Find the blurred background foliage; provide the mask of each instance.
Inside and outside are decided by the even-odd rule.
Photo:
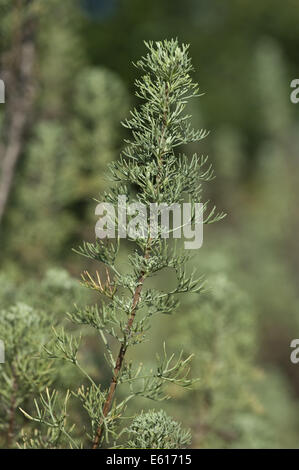
[[[192,429],[192,447],[297,447],[299,435],[299,367],[290,363],[290,341],[299,334],[298,304],[299,252],[297,244],[298,200],[299,108],[290,101],[290,81],[298,75],[299,11],[296,0],[250,0],[180,0],[146,2],[141,0],[17,1],[1,0],[0,48],[1,58],[0,78],[9,70],[15,88],[7,88],[7,103],[0,108],[0,161],[3,180],[10,132],[14,125],[14,92],[22,99],[22,68],[17,66],[21,45],[28,40],[34,46],[35,58],[30,78],[35,97],[25,109],[23,130],[17,136],[20,144],[12,174],[9,195],[0,225],[1,249],[1,305],[0,332],[5,335],[7,318],[23,318],[25,332],[27,317],[39,318],[41,338],[51,337],[51,325],[65,322],[65,312],[71,309],[73,302],[86,301],[87,295],[77,280],[80,270],[88,264],[70,251],[83,240],[94,240],[94,200],[106,186],[105,169],[107,163],[118,157],[125,135],[120,123],[135,103],[133,84],[136,72],[130,63],[144,53],[143,41],[177,37],[180,41],[190,43],[196,79],[205,95],[191,107],[194,123],[212,130],[200,148],[191,145],[188,151],[209,154],[215,166],[217,178],[210,186],[210,198],[229,215],[219,224],[205,228],[203,246],[192,263],[207,276],[207,293],[189,295],[173,318],[170,328],[168,318],[153,325],[147,345],[140,348],[140,360],[146,362],[161,348],[161,328],[173,351],[179,351],[182,346],[195,356],[192,375],[201,377],[196,390],[184,393],[172,390],[175,400],[159,405]],[[106,383],[109,379],[103,365],[102,352],[87,331],[84,335],[83,359],[89,366],[92,374]],[[56,388],[65,389],[79,380],[70,369],[61,369],[56,379]],[[4,423],[10,384],[6,380],[7,395],[1,394],[0,418]],[[153,404],[140,399],[140,407],[152,409]],[[22,424],[23,417],[17,416],[16,432]],[[4,445],[7,428],[1,424]],[[170,283],[167,276],[155,282]],[[16,397],[19,404],[28,397]],[[137,409],[128,409],[128,415],[134,414]],[[77,415],[78,424],[86,418]]]

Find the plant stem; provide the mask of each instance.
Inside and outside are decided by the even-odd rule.
[[[126,341],[124,340],[121,345],[117,358],[111,383],[109,389],[107,397],[102,410],[103,418],[98,428],[93,444],[93,449],[97,449],[99,446],[102,433],[104,419],[106,418],[110,410],[112,402],[118,382],[118,377],[121,370],[124,359],[128,346]],[[134,321],[141,293],[145,278],[145,272],[142,271],[138,280],[136,288],[133,297],[131,314],[127,324],[126,331],[129,336]],[[160,151],[158,155],[158,163],[160,169],[162,165],[163,155],[163,142],[167,126],[167,122],[169,111],[169,84],[165,83],[165,110],[163,116],[163,128],[159,143]],[[144,255],[144,259],[149,259],[150,251],[151,238],[149,238],[147,244]],[[159,191],[160,181],[159,175],[156,182],[158,191]]]
[[[110,410],[112,402],[114,396],[118,381],[118,377],[121,370],[124,359],[128,346],[126,341],[123,341],[120,348],[117,358],[112,379],[110,385],[107,397],[102,410],[103,418],[104,420],[106,418]],[[145,272],[143,271],[138,279],[137,285],[133,297],[131,314],[126,327],[126,331],[128,335],[130,334],[136,313],[142,289],[145,279]],[[103,425],[103,419],[98,428],[93,444],[92,448],[97,449],[99,445],[102,433]],[[151,239],[149,239],[145,252],[144,258],[148,260],[149,255]]]

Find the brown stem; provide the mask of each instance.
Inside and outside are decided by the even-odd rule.
[[[124,358],[127,350],[127,345],[125,341],[121,345],[117,358],[112,379],[106,400],[103,407],[102,411],[104,419],[106,418],[109,412],[117,385],[118,381],[118,377],[121,370]],[[132,309],[126,328],[127,335],[129,335],[135,318],[136,312],[145,278],[145,272],[142,271],[138,280],[136,289],[133,296]],[[163,119],[163,129],[160,140],[159,145],[161,149],[158,160],[159,168],[162,164],[163,151],[162,146],[167,124],[167,116],[169,111],[168,107],[169,97],[169,87],[166,82],[166,104]],[[97,449],[100,443],[103,426],[103,419],[98,427],[92,448]],[[151,239],[150,237],[145,251],[144,258],[148,260],[150,249]],[[157,185],[159,188],[160,181],[158,176],[157,181]]]
[[[103,417],[106,418],[110,410],[114,394],[117,386],[119,373],[120,373],[125,355],[127,350],[127,345],[125,341],[121,345],[117,358],[112,379],[109,389],[107,397],[102,410]],[[145,273],[146,272],[142,271],[138,280],[136,289],[135,290],[132,303],[132,308],[130,316],[126,328],[126,332],[129,336],[133,324],[143,285],[145,278]],[[103,420],[99,425],[93,444],[93,449],[97,449],[99,445],[102,432],[103,424]],[[145,252],[144,258],[148,260],[151,240],[150,238]]]

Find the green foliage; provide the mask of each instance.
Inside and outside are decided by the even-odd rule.
[[[58,396],[55,390],[50,393],[47,388],[45,394],[40,394],[40,403],[36,400],[34,400],[35,408],[37,417],[33,419],[30,415],[20,408],[25,417],[35,422],[45,425],[47,428],[46,434],[44,434],[39,430],[34,430],[32,438],[25,433],[23,433],[23,448],[49,448],[54,449],[58,447],[58,442],[61,447],[61,441],[65,442],[66,441],[71,448],[77,448],[75,441],[74,442],[69,433],[74,429],[72,428],[67,430],[66,426],[67,406],[69,398],[69,392],[67,391],[64,401],[62,403],[58,403]]]
[[[189,292],[201,292],[203,279],[187,274],[186,265],[189,257],[170,246],[160,232],[156,238],[129,240],[134,244],[133,253],[128,257],[131,271],[121,272],[118,263],[118,252],[121,241],[97,241],[93,243],[85,243],[76,251],[84,256],[105,265],[105,270],[101,269],[93,276],[86,270],[82,275],[82,283],[100,296],[98,303],[69,313],[70,319],[76,324],[88,325],[94,329],[106,349],[105,359],[112,375],[110,386],[106,389],[96,383],[81,364],[78,357],[79,341],[62,330],[56,331],[53,343],[46,346],[45,351],[49,359],[62,359],[75,365],[89,382],[89,387],[80,387],[74,395],[80,400],[89,417],[90,425],[86,433],[94,448],[117,440],[120,435],[117,424],[128,402],[135,397],[140,396],[154,400],[162,400],[170,397],[163,391],[165,384],[177,385],[190,388],[193,382],[188,376],[192,356],[181,352],[177,358],[173,353],[169,355],[164,344],[163,355],[157,357],[157,369],[147,371],[142,364],[137,365],[126,359],[126,351],[145,341],[145,333],[150,327],[150,319],[153,315],[173,313],[178,304],[176,298],[178,294]],[[191,128],[189,115],[184,113],[188,99],[198,96],[198,88],[191,78],[192,65],[188,53],[188,46],[180,46],[176,40],[145,44],[149,53],[135,65],[146,75],[136,81],[137,95],[144,100],[139,109],[134,109],[131,119],[125,121],[124,125],[131,130],[133,140],[127,140],[127,146],[119,160],[110,165],[111,178],[118,185],[105,195],[105,200],[117,204],[119,194],[126,193],[129,202],[181,203],[187,198],[194,205],[194,196],[198,202],[202,201],[202,182],[211,180],[212,168],[202,169],[207,160],[194,155],[190,162],[185,155],[175,153],[175,149],[183,144],[204,139],[206,131],[196,131]],[[146,280],[165,268],[171,268],[176,275],[176,287],[167,292],[145,286]],[[62,426],[63,420],[51,424],[47,417],[55,395],[47,394],[48,401],[41,397],[41,405],[46,409],[44,413],[37,407],[37,416],[29,418],[51,427],[55,426],[65,438],[68,434]],[[157,418],[157,430],[174,427],[174,423],[161,414],[143,415],[135,424],[146,425],[147,421]],[[205,218],[206,224],[221,219],[224,215],[208,209],[205,202],[203,211],[208,213]],[[188,442],[188,435],[179,431],[168,445],[181,444]],[[115,394],[116,388],[126,384],[128,388],[126,397],[120,401]],[[165,436],[155,443],[166,447],[167,441]],[[115,354],[115,345],[112,338],[119,344],[119,352]],[[69,445],[73,446],[71,437]]]
[[[83,300],[82,291],[78,282],[74,280],[64,271],[60,269],[50,269],[39,283],[39,290],[36,289],[36,280],[29,280],[20,287],[6,278],[1,279],[1,290],[0,294],[2,307],[0,318],[0,338],[3,342],[5,347],[5,363],[0,366],[1,387],[0,396],[0,441],[2,446],[15,447],[22,428],[24,433],[28,422],[19,411],[19,407],[26,407],[27,411],[32,411],[31,404],[32,399],[44,391],[46,387],[55,385],[64,392],[65,388],[64,384],[78,379],[65,367],[53,367],[53,362],[43,356],[43,347],[52,339],[52,328],[57,322],[61,322],[66,310],[75,299],[79,305]],[[27,305],[24,301],[29,302],[32,306]]]
[[[98,189],[107,187],[102,174],[107,163],[116,158],[121,134],[119,122],[126,114],[128,107],[128,98],[124,85],[118,76],[103,67],[87,66],[85,62],[78,27],[77,10],[71,1],[61,3],[54,0],[44,7],[40,1],[34,0],[31,4],[43,9],[44,16],[38,13],[36,38],[38,70],[37,79],[38,83],[34,125],[28,135],[22,153],[22,164],[18,167],[11,199],[11,206],[7,212],[2,238],[5,248],[0,256],[7,267],[11,266],[11,258],[18,257],[19,263],[31,270],[41,273],[53,263],[64,257],[64,252],[69,252],[74,239],[80,239],[91,218],[92,208],[92,198]],[[11,14],[15,14],[13,6],[10,6]],[[7,45],[8,52],[12,38]]]
[[[90,16],[71,0],[16,2],[0,0],[1,19],[0,32],[1,71],[9,64],[17,24],[30,14],[37,20],[35,81],[37,101],[25,136],[6,215],[1,230],[0,302],[7,328],[2,327],[1,334],[9,350],[15,330],[12,313],[32,311],[32,318],[40,317],[34,328],[35,336],[31,349],[31,331],[24,328],[21,340],[29,354],[24,360],[24,367],[36,374],[37,380],[29,393],[30,384],[22,369],[18,372],[19,401],[24,392],[26,400],[19,405],[38,421],[29,420],[4,397],[12,392],[6,380],[0,400],[1,418],[0,446],[35,448],[88,447],[103,417],[105,422],[103,434],[112,446],[126,446],[126,434],[117,435],[128,424],[121,418],[152,407],[152,401],[142,397],[148,381],[155,398],[175,397],[158,403],[160,407],[192,428],[192,447],[227,448],[298,447],[298,373],[289,359],[289,343],[298,330],[298,175],[298,108],[289,99],[289,82],[298,72],[298,9],[292,0],[286,0],[283,15],[276,14],[281,7],[274,0],[243,2],[181,2],[173,0],[170,7],[157,0],[118,2],[109,18]],[[97,274],[83,273],[82,283],[92,288],[90,297],[64,270],[51,269],[44,274],[46,266],[63,265],[76,276],[80,266],[69,250],[82,238],[90,240],[93,232],[93,195],[108,188],[102,172],[105,166],[117,158],[121,136],[135,143],[129,129],[120,130],[119,121],[127,115],[128,97],[123,83],[131,85],[134,68],[127,66],[128,61],[142,52],[142,39],[175,36],[191,43],[196,70],[192,76],[203,85],[208,94],[203,100],[190,100],[186,108],[196,129],[206,125],[213,130],[212,138],[201,140],[201,153],[212,155],[219,181],[207,187],[207,196],[229,212],[228,222],[204,231],[204,242],[199,258],[181,259],[172,246],[152,248],[150,258],[145,260],[139,247],[134,252],[133,243],[85,243],[81,263],[88,272],[98,269],[102,287],[97,284]],[[126,325],[128,309],[111,308],[112,301],[101,290],[115,298],[131,298],[140,268],[147,273],[139,302],[113,408],[107,419],[102,412],[118,349],[117,342],[124,340],[119,321]],[[127,190],[131,200],[144,197],[155,200],[156,170],[154,158],[145,159],[146,165],[138,165],[121,154],[122,170],[118,171],[119,161],[109,166],[116,185],[112,197]],[[198,177],[198,165],[206,180],[214,177],[205,155],[176,159],[171,171],[160,167],[162,196],[170,201],[180,197],[183,184],[195,187],[195,201],[202,182]],[[190,363],[192,376],[201,378],[191,392],[164,379],[172,365],[164,368],[173,352],[173,365],[195,353]],[[187,271],[176,273],[174,267],[187,262],[207,275],[209,291],[203,292],[202,279],[197,275],[200,295],[189,293],[180,299],[174,291],[191,285]],[[42,391],[42,404],[36,397],[38,383],[45,388],[40,371],[52,362],[51,389]],[[76,367],[70,360],[64,361],[61,346],[70,353],[70,333],[73,346],[80,341]],[[0,106],[1,145],[8,135],[3,123],[6,107]],[[195,141],[186,148],[181,145],[174,149],[192,156],[198,149]],[[61,359],[38,358],[43,343],[49,351]],[[141,77],[148,72],[140,70],[141,97],[148,92]],[[161,128],[148,140],[155,152],[155,135],[161,135]],[[11,382],[11,371],[7,364],[0,366]],[[150,114],[146,129],[148,138],[154,117]],[[159,101],[153,98],[152,113],[158,112]],[[165,362],[162,342],[167,337],[167,358]],[[138,144],[143,159],[147,150],[138,139]],[[13,433],[8,433],[11,417],[15,414]],[[167,57],[164,53],[164,62],[154,59],[166,71]],[[105,284],[107,273],[102,263],[107,265],[111,286]],[[34,397],[46,423],[41,424]],[[50,418],[49,409],[56,414],[56,422]],[[65,318],[65,311],[75,321],[71,323]],[[148,166],[149,179],[144,173],[143,167]],[[155,351],[161,352],[155,362]],[[133,126],[137,118],[133,110]],[[52,338],[52,324],[56,332]]]
[[[1,399],[1,435],[7,435],[7,445],[11,445],[12,441],[15,437],[15,420],[16,411],[20,405],[26,402],[33,395],[41,392],[55,380],[55,372],[51,366],[51,363],[40,358],[38,356],[41,351],[43,343],[49,335],[52,319],[43,312],[35,310],[25,304],[19,303],[6,310],[2,310],[0,318],[0,336],[5,346],[5,363],[1,365],[0,371],[1,381],[1,389],[0,393]]]
[[[136,449],[177,449],[182,448],[191,443],[191,435],[189,430],[182,429],[181,425],[175,421],[163,411],[150,410],[146,413],[142,413],[133,420],[130,426],[127,430],[128,438],[127,448]]]
[[[253,390],[260,373],[255,365],[255,348],[256,342],[254,309],[246,295],[232,282],[228,280],[226,275],[219,272],[209,278],[211,289],[204,294],[198,307],[190,300],[186,304],[184,317],[180,316],[177,323],[177,332],[173,334],[172,341],[188,345],[188,351],[197,351],[193,366],[200,378],[193,400],[196,404],[197,413],[193,418],[195,434],[194,439],[200,447],[210,447],[212,443],[218,442],[218,446],[225,447],[229,446],[231,441],[235,444],[242,434],[242,429],[238,429],[235,422],[235,417],[250,412],[253,416],[262,412],[262,406]]]

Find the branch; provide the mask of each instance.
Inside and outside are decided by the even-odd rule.
[[[16,13],[18,17],[17,28],[13,35],[19,39],[12,46],[10,61],[10,69],[3,75],[9,89],[6,116],[6,121],[4,125],[6,137],[5,141],[0,147],[0,163],[1,167],[0,186],[0,224],[1,224],[8,200],[14,178],[15,170],[18,161],[21,154],[24,141],[24,137],[30,118],[34,101],[35,94],[34,77],[34,68],[36,51],[34,39],[35,34],[35,24],[31,17],[21,26],[21,16],[23,13],[19,1]]]
[[[106,418],[110,410],[115,391],[117,386],[119,373],[120,373],[124,359],[127,349],[127,343],[124,341],[121,345],[117,358],[111,383],[109,389],[107,397],[102,410],[103,417]],[[132,303],[132,308],[131,312],[126,328],[126,333],[129,335],[131,331],[140,297],[145,278],[145,273],[146,272],[142,271],[138,280],[136,289],[135,290]],[[93,449],[97,449],[99,445],[103,427],[103,420],[102,420],[97,430],[95,438],[93,442]],[[151,239],[149,239],[148,244],[145,251],[144,258],[147,259],[149,258],[150,247]]]

